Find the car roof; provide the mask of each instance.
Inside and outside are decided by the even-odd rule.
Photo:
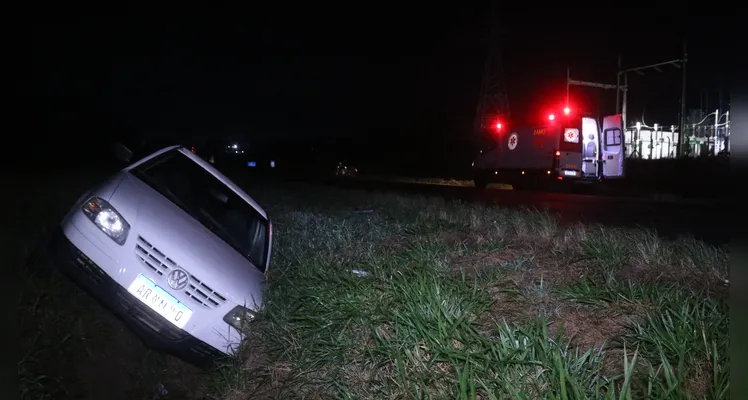
[[[176,150],[184,155],[200,166],[229,188],[261,214],[263,218],[268,219],[268,216],[264,209],[250,196],[232,181],[210,164],[181,145],[173,145],[157,151],[137,161],[124,169],[124,171],[128,172],[148,161],[170,151]]]

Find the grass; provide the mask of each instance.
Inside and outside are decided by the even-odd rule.
[[[578,225],[565,227],[543,213],[509,210],[477,204],[462,204],[435,199],[295,184],[282,187],[247,187],[248,191],[267,208],[274,220],[275,246],[263,310],[247,331],[248,341],[240,356],[208,372],[200,372],[172,358],[147,350],[125,329],[63,278],[26,271],[26,290],[21,302],[24,359],[19,364],[19,377],[25,398],[103,397],[108,398],[205,398],[230,400],[253,398],[395,398],[528,399],[727,398],[729,393],[727,252],[688,238],[664,242],[652,232]],[[59,216],[78,195],[72,192],[57,210],[38,217],[40,225]],[[170,393],[159,393],[162,384]]]
[[[435,185],[444,186],[474,187],[474,184],[472,180],[465,180],[450,178],[422,178],[400,177],[390,177],[371,175],[361,175],[356,177],[356,179],[363,180],[406,183]],[[512,186],[507,184],[495,183],[491,183],[488,187],[503,190],[511,190]]]
[[[223,398],[481,398],[617,399],[640,398],[727,398],[729,386],[727,283],[727,254],[693,239],[663,242],[652,232],[584,226],[562,226],[544,214],[386,194],[298,187],[298,193],[311,193],[292,202],[278,202],[279,192],[262,192],[258,197],[275,218],[277,244],[263,311],[250,328],[249,344],[240,358],[216,372],[215,391]],[[366,271],[364,277],[351,271]]]

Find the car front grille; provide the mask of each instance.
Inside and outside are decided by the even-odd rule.
[[[110,310],[119,316],[150,344],[189,360],[195,361],[201,364],[207,361],[226,357],[222,352],[169,322],[129,293],[126,288],[120,285],[93,261],[72,244],[60,230],[50,249],[55,262],[65,274]],[[154,343],[153,338],[158,338]]]
[[[163,253],[141,236],[138,236],[135,248],[135,255],[145,267],[155,272],[160,276],[166,275],[173,269],[181,267],[178,264]],[[196,303],[208,308],[214,308],[223,304],[226,300],[225,296],[216,291],[194,275],[190,274],[190,279],[188,287],[183,291],[190,299]]]
[[[178,265],[144,239],[139,236],[136,243],[135,253],[139,260],[146,266],[161,276],[168,273],[173,268],[177,268]]]

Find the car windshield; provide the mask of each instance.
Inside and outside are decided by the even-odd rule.
[[[268,237],[268,222],[250,205],[205,169],[175,149],[137,167],[131,171],[134,175],[166,197],[246,257],[259,269],[264,272]]]

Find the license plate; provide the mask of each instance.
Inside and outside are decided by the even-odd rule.
[[[576,176],[576,171],[564,170],[564,175],[569,176]]]
[[[128,288],[128,292],[145,304],[160,315],[179,328],[183,328],[191,317],[192,311],[178,300],[158,286],[151,280],[140,274]]]

